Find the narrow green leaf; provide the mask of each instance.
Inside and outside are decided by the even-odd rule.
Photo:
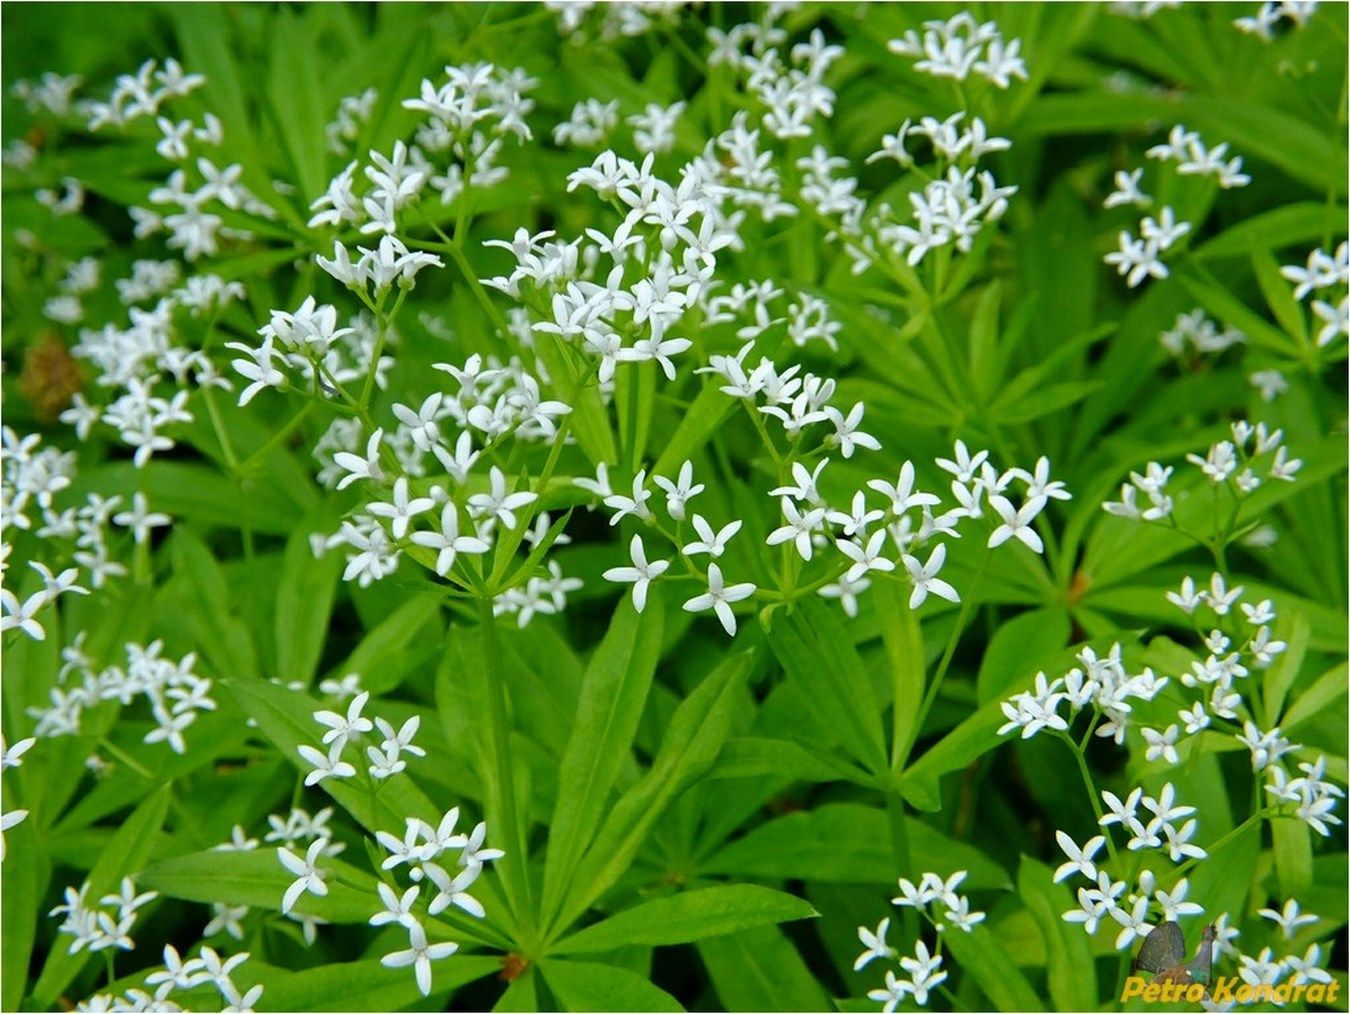
[[[1066,886],[1054,883],[1051,868],[1024,855],[1018,871],[1018,889],[1044,940],[1049,993],[1058,1011],[1080,1011],[1096,1009],[1098,1001],[1098,987],[1094,960],[1088,939],[1078,926],[1064,922],[1061,914],[1074,906],[1073,892]]]
[[[173,533],[171,553],[175,572],[186,579],[198,608],[194,616],[198,621],[198,645],[218,676],[225,678],[254,676],[258,673],[256,656],[247,628],[233,613],[229,599],[228,586],[224,572],[205,544],[188,530],[180,527]]]
[[[775,927],[765,927],[700,942],[696,946],[711,979],[722,1009],[734,1011],[824,1011],[832,1008],[831,1000],[789,940]]]
[[[792,612],[776,615],[767,639],[789,679],[795,681],[812,706],[811,715],[822,736],[874,773],[884,772],[888,767],[880,709],[869,676],[840,621],[826,605],[810,598]]]
[[[676,999],[635,972],[605,964],[550,960],[540,962],[540,973],[563,1009],[570,1012],[640,1011],[678,1012],[685,1009]]]
[[[307,685],[311,683],[318,666],[327,634],[341,566],[341,558],[335,553],[326,553],[316,559],[310,547],[308,529],[298,528],[288,540],[282,563],[282,575],[277,590],[275,628],[277,677],[286,682],[299,681]]]
[[[260,983],[266,987],[261,1004],[267,1010],[316,1012],[427,1009],[413,972],[408,968],[390,968],[375,960],[330,963],[296,972],[268,966],[252,959],[239,967],[232,977],[242,991]],[[457,953],[449,959],[434,964],[431,1000],[435,1009],[446,1009],[450,993],[462,986],[501,970],[501,961],[498,957]]]
[[[1057,653],[1069,641],[1071,624],[1064,609],[1042,608],[1023,613],[1000,625],[986,648],[977,678],[977,699],[981,705],[1003,697],[1008,687],[1015,682],[1024,682],[1047,657]]]
[[[552,949],[553,953],[564,954],[604,952],[635,944],[657,946],[686,943],[723,935],[754,927],[816,917],[818,913],[805,901],[790,894],[751,884],[729,884],[686,892],[640,904],[602,921],[564,939]]]
[[[703,872],[742,878],[795,880],[800,879],[833,883],[892,884],[902,871],[897,870],[890,836],[889,817],[882,808],[855,803],[825,803],[807,811],[798,811],[770,820],[722,846],[699,865]],[[948,876],[959,870],[968,870],[967,886],[971,889],[1003,890],[1011,886],[1006,870],[972,845],[954,840],[918,818],[907,818],[905,826],[913,868]]]
[[[30,959],[40,917],[39,906],[43,900],[50,877],[50,861],[38,840],[35,820],[31,812],[29,817],[5,833],[6,849],[4,862],[5,884],[0,900],[0,1005],[7,1011],[20,1010],[27,986]]]
[[[1286,732],[1315,717],[1335,701],[1347,694],[1347,678],[1350,674],[1347,663],[1342,662],[1317,678],[1306,690],[1302,691],[1279,723],[1281,729]]]
[[[1301,669],[1309,644],[1311,627],[1307,617],[1301,612],[1282,609],[1274,627],[1274,637],[1286,642],[1287,647],[1275,660],[1265,675],[1261,692],[1263,697],[1265,726],[1269,728],[1277,725],[1277,719],[1283,711],[1285,700]]]
[[[623,762],[628,759],[661,651],[663,611],[660,598],[653,594],[640,615],[626,594],[620,601],[608,630],[585,671],[576,716],[559,771],[557,804],[550,827],[544,878],[542,909],[546,920],[555,915],[578,862],[604,819],[612,788]]]
[[[1289,334],[1301,343],[1306,344],[1308,340],[1307,326],[1303,311],[1293,296],[1293,289],[1280,273],[1280,267],[1270,252],[1264,247],[1253,249],[1251,257],[1253,268],[1267,305],[1278,322]]]
[[[910,608],[902,585],[896,581],[882,579],[874,582],[873,592],[887,661],[893,710],[892,751],[893,764],[902,766],[917,732],[915,726],[926,686],[925,653],[922,633],[915,611]]]
[[[306,207],[323,192],[327,183],[324,166],[325,152],[325,125],[328,119],[321,96],[320,74],[315,57],[316,50],[309,24],[288,10],[281,9],[271,25],[273,43],[269,73],[269,93],[283,142],[289,154],[300,184],[300,205]]]
[[[557,929],[565,929],[620,878],[666,806],[681,792],[711,768],[726,737],[749,670],[751,655],[748,651],[728,660],[711,673],[675,710],[650,771],[632,788],[622,795],[610,811],[590,849],[586,853],[568,887],[560,918],[554,924]]]
[[[344,662],[333,669],[332,675],[339,676],[354,672],[362,676],[363,686],[377,694],[392,691],[401,673],[387,669],[382,662],[405,648],[439,616],[441,593],[432,591],[410,597],[374,628],[368,632]]]
[[[672,476],[679,468],[707,443],[736,405],[735,400],[721,392],[717,383],[707,383],[686,409],[674,433],[667,442],[651,471],[652,475]]]
[[[264,847],[246,851],[203,851],[166,860],[148,868],[138,880],[139,884],[171,897],[206,903],[217,902],[280,911],[284,894],[295,878],[280,862],[276,847]],[[319,868],[334,875],[328,878],[328,894],[320,897],[306,891],[292,909],[297,913],[314,916],[336,923],[365,923],[379,907],[375,877],[334,858],[324,858]]]
[[[998,1011],[1043,1011],[1046,1007],[1012,959],[984,925],[978,923],[969,933],[957,931],[944,934],[945,944],[963,974],[972,978]]]

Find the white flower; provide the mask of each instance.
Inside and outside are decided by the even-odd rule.
[[[677,521],[685,520],[685,507],[692,498],[705,489],[704,484],[693,484],[693,467],[691,461],[685,461],[678,474],[677,480],[673,482],[663,476],[653,476],[653,482],[665,491],[667,511],[671,518]]]
[[[902,555],[902,560],[911,577],[914,585],[909,602],[910,609],[917,609],[930,593],[955,603],[960,601],[960,597],[952,585],[937,576],[945,562],[946,552],[946,544],[939,543],[933,550],[927,563],[921,565],[916,558],[907,554]]]
[[[615,493],[605,497],[604,504],[615,511],[610,520],[610,526],[617,525],[624,517],[632,515],[646,521],[652,516],[646,502],[652,497],[651,491],[644,488],[646,477],[646,470],[642,469],[635,475],[632,488],[632,498]]]
[[[873,960],[878,958],[885,959],[893,955],[893,949],[888,946],[885,939],[890,925],[890,918],[886,917],[881,920],[874,934],[865,927],[858,927],[858,937],[867,949],[855,960],[853,968],[855,972],[860,970]]]
[[[340,751],[352,736],[371,731],[373,727],[371,720],[362,716],[361,712],[369,699],[369,692],[363,691],[350,702],[345,716],[337,713],[325,710],[318,711],[313,714],[314,720],[329,728],[322,738],[322,743],[329,744]]]
[[[342,744],[335,743],[326,754],[311,746],[303,744],[298,747],[299,754],[312,767],[304,780],[305,786],[312,786],[329,777],[340,778],[356,776],[355,768],[349,763],[341,760]]]
[[[284,867],[297,878],[287,889],[284,895],[281,910],[283,914],[289,913],[301,896],[307,892],[320,896],[326,896],[328,892],[323,873],[315,865],[324,854],[329,842],[326,836],[314,840],[310,845],[303,859],[286,848],[277,848],[278,857]]]
[[[707,554],[716,559],[721,557],[729,540],[742,528],[742,521],[736,520],[729,523],[715,533],[711,526],[701,515],[695,514],[692,519],[692,524],[700,539],[685,545],[682,551],[687,555]]]
[[[634,534],[630,543],[631,567],[616,567],[607,569],[603,574],[606,580],[633,584],[632,596],[634,607],[640,614],[645,608],[649,583],[668,569],[670,561],[658,560],[647,562],[645,548],[640,534]]]
[[[411,887],[400,896],[388,885],[382,882],[377,885],[378,892],[385,907],[370,918],[369,923],[374,926],[380,926],[393,922],[410,928],[416,921],[416,917],[412,913],[412,908],[420,891],[420,886],[416,885]]]
[[[826,512],[824,507],[811,508],[802,513],[792,499],[785,497],[780,502],[785,524],[769,534],[765,542],[771,546],[792,542],[801,558],[808,561],[812,558],[813,550],[812,535],[823,527]]]
[[[449,574],[458,553],[479,554],[488,552],[491,547],[488,542],[475,536],[459,535],[458,509],[453,502],[447,502],[442,510],[440,531],[418,531],[411,534],[411,541],[417,545],[437,550],[436,572],[443,577]]]
[[[929,990],[945,981],[948,977],[946,971],[940,971],[942,960],[941,955],[931,955],[924,942],[921,940],[916,943],[916,953],[914,958],[905,957],[900,959],[900,965],[911,977],[910,990],[913,994],[916,1003],[922,1005],[927,1003]]]
[[[719,566],[715,563],[710,563],[708,569],[708,592],[685,601],[683,608],[690,612],[700,612],[712,608],[728,635],[734,636],[737,626],[736,619],[730,604],[748,598],[755,592],[756,586],[752,583],[744,583],[726,586]]]
[[[1160,731],[1150,728],[1141,728],[1141,733],[1147,744],[1146,755],[1146,760],[1153,761],[1161,759],[1171,766],[1179,763],[1179,756],[1175,745],[1180,731],[1175,723],[1168,726],[1166,730]]]
[[[419,514],[432,509],[436,502],[430,497],[409,497],[407,477],[401,476],[394,483],[392,501],[386,503],[378,501],[369,504],[368,509],[371,514],[391,520],[391,530],[394,538],[401,539],[406,535],[410,521]]]
[[[1319,916],[1311,913],[1302,913],[1298,901],[1292,898],[1286,901],[1282,909],[1264,908],[1259,911],[1259,915],[1276,923],[1280,928],[1283,936],[1291,941],[1297,933],[1300,926],[1316,924],[1319,920]]]
[[[474,517],[483,518],[491,517],[501,521],[509,529],[514,529],[516,522],[514,511],[532,503],[538,498],[535,493],[526,491],[507,493],[505,475],[494,465],[490,471],[491,489],[489,493],[480,493],[469,496],[468,503],[470,512]]]
[[[1058,883],[1076,872],[1091,880],[1095,880],[1097,876],[1097,869],[1092,859],[1105,844],[1105,836],[1097,835],[1086,842],[1080,850],[1074,842],[1064,831],[1056,830],[1056,839],[1069,860],[1055,871],[1053,880]]]
[[[431,961],[448,957],[458,950],[458,944],[453,942],[428,944],[425,932],[420,923],[413,922],[409,929],[409,949],[389,953],[381,958],[381,963],[387,967],[396,968],[413,965],[417,984],[421,993],[425,996],[430,995],[432,983]]]
[[[1040,512],[1047,501],[1042,497],[1027,499],[1020,508],[1014,508],[1011,502],[1003,496],[995,494],[989,497],[990,506],[999,516],[1002,523],[993,530],[988,541],[988,547],[995,548],[1011,538],[1016,538],[1036,553],[1042,553],[1044,546],[1040,537],[1031,526],[1031,522]]]
[[[853,562],[844,575],[846,581],[855,582],[871,571],[891,572],[895,569],[894,561],[881,556],[887,535],[886,530],[878,530],[871,535],[865,545],[852,540],[837,540],[836,544],[839,550]]]

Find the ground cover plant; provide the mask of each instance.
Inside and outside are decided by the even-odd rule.
[[[1173,1005],[1343,1010],[1346,984],[1346,206],[1346,6],[1306,3],[1145,4],[612,4],[6,6],[3,103],[3,942],[0,1006],[7,1010],[1140,1010],[1152,975],[1202,984]]]

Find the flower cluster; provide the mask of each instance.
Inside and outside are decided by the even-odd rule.
[[[83,653],[84,632],[61,652],[64,663],[58,675],[61,685],[51,689],[49,706],[29,708],[27,714],[35,720],[34,735],[41,738],[80,734],[83,711],[105,701],[115,701],[124,707],[134,704],[137,697],[145,697],[156,726],[143,737],[145,744],[165,742],[175,754],[186,753],[185,732],[202,712],[216,710],[211,680],[195,674],[196,652],[190,652],[176,661],[161,656],[163,642],[159,639],[145,646],[129,641],[125,646],[126,666],[110,665],[96,672],[93,662]]]
[[[78,890],[67,886],[63,902],[52,909],[49,914],[65,916],[57,931],[74,937],[69,946],[69,953],[74,954],[87,947],[92,952],[114,949],[133,950],[135,945],[131,936],[141,908],[159,896],[153,891],[137,894],[132,878],[123,878],[118,892],[106,895],[92,905],[88,902],[89,882],[84,883]]]
[[[344,714],[326,710],[314,711],[314,720],[328,729],[321,739],[328,753],[307,744],[298,746],[299,755],[311,767],[304,780],[306,786],[317,784],[326,778],[347,778],[356,776],[356,769],[351,763],[341,759],[346,746],[357,738],[378,728],[382,739],[379,746],[367,745],[368,772],[373,779],[382,780],[404,771],[407,765],[404,754],[420,757],[426,752],[412,742],[421,721],[418,716],[411,717],[397,730],[383,718],[367,719],[361,713],[369,698],[369,692],[362,691],[353,698]]]
[[[1137,237],[1123,228],[1118,235],[1118,250],[1105,254],[1104,261],[1114,267],[1132,289],[1148,278],[1165,279],[1170,273],[1161,256],[1192,231],[1192,223],[1178,220],[1173,206],[1163,205],[1156,217],[1146,215],[1139,223]],[[1227,142],[1208,148],[1198,134],[1176,124],[1169,133],[1167,142],[1148,148],[1146,157],[1169,167],[1178,176],[1213,177],[1221,189],[1247,186],[1252,180],[1242,170],[1242,157],[1227,158]],[[1130,207],[1150,208],[1155,200],[1142,190],[1144,167],[1117,171],[1114,178],[1115,189],[1104,199],[1103,208]],[[1171,181],[1159,179],[1156,183],[1161,186]]]
[[[1020,55],[1020,39],[1006,41],[995,22],[978,22],[969,12],[963,11],[945,21],[933,20],[924,22],[922,35],[910,28],[901,37],[888,42],[891,52],[913,59],[915,69],[934,77],[964,82],[973,73],[1001,89],[1008,89],[1013,78],[1028,80],[1027,69]]]
[[[425,928],[414,909],[425,883],[436,891],[426,904],[426,916],[433,918],[452,906],[475,918],[483,919],[485,912],[482,904],[468,892],[482,872],[485,864],[504,857],[502,850],[483,847],[488,829],[482,821],[467,835],[455,832],[460,810],[453,808],[445,814],[436,827],[410,816],[402,839],[388,832],[377,832],[377,840],[388,854],[380,866],[386,871],[405,866],[412,885],[401,893],[384,882],[377,887],[384,907],[369,920],[375,926],[393,923],[405,928],[409,935],[409,948],[385,955],[380,961],[388,967],[413,966],[417,983],[424,996],[431,991],[431,961],[450,956],[459,946],[453,942],[429,944]],[[454,875],[447,871],[444,856],[457,850]]]
[[[886,970],[884,986],[869,991],[868,998],[883,1004],[883,1011],[889,1014],[909,996],[919,1006],[926,1006],[931,992],[947,979],[947,972],[942,969],[941,934],[952,926],[968,933],[986,917],[986,913],[971,910],[968,898],[958,893],[956,889],[969,873],[963,869],[945,879],[935,873],[924,873],[918,885],[901,877],[898,883],[902,894],[891,900],[895,906],[915,908],[934,925],[939,936],[937,951],[931,954],[924,941],[918,940],[914,957],[900,957],[897,962],[906,977],[897,976],[893,970]],[[863,926],[858,929],[859,938],[866,948],[854,962],[854,972],[859,971],[876,959],[894,960],[897,952],[885,941],[891,919],[883,918],[874,933]]]
[[[1281,268],[1282,276],[1294,284],[1294,298],[1301,302],[1312,296],[1311,309],[1321,325],[1315,339],[1316,346],[1321,347],[1328,345],[1338,337],[1350,334],[1350,256],[1350,243],[1341,243],[1333,255],[1317,248],[1310,253],[1304,265],[1288,265]]]
[[[181,1005],[171,997],[176,993],[197,992],[187,999],[195,1005],[200,1003],[200,991],[207,987],[216,990],[225,1012],[251,1012],[261,1000],[265,987],[258,983],[243,991],[234,981],[232,975],[251,955],[246,951],[223,957],[210,947],[203,946],[196,957],[184,959],[172,945],[164,945],[163,965],[147,974],[144,981],[147,987],[153,987],[153,994],[138,988],[128,989],[123,995],[95,994],[75,1008],[79,1011],[177,1011],[194,1009]]]
[[[1301,459],[1290,457],[1281,429],[1270,430],[1265,423],[1252,424],[1240,420],[1231,425],[1232,440],[1216,441],[1204,454],[1188,453],[1186,460],[1200,472],[1203,481],[1229,493],[1235,521],[1244,499],[1267,481],[1293,482],[1302,465]],[[1212,541],[1180,527],[1173,516],[1179,502],[1190,495],[1191,489],[1182,490],[1175,497],[1168,490],[1176,467],[1150,460],[1143,473],[1130,472],[1130,483],[1122,484],[1120,500],[1102,504],[1105,512],[1124,518],[1166,523],[1208,546]],[[1230,521],[1227,531],[1217,533],[1225,537],[1232,535],[1233,525]],[[1139,503],[1141,496],[1147,498],[1148,506]],[[1217,527],[1222,520],[1215,516],[1214,521]]]

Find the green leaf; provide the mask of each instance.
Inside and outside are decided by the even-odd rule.
[[[621,599],[605,636],[586,668],[572,731],[559,769],[557,803],[550,826],[541,912],[546,920],[555,916],[580,858],[601,824],[620,768],[631,756],[631,748],[646,701],[662,646],[663,610],[660,597],[653,593],[640,615],[627,595]]]
[[[897,581],[881,579],[874,582],[873,589],[888,669],[893,713],[892,755],[897,765],[903,765],[917,733],[915,725],[925,690],[925,652],[921,628],[915,611],[909,607],[902,585]]]
[[[271,967],[252,959],[241,966],[232,976],[243,992],[257,983],[264,984],[263,1009],[279,1011],[387,1011],[423,1009],[424,1000],[410,968],[387,968],[378,959],[327,964],[297,972]],[[445,1009],[449,994],[459,987],[500,971],[502,961],[496,957],[457,953],[447,960],[433,965],[432,1009]]]
[[[888,765],[880,710],[870,678],[840,621],[827,605],[809,598],[790,613],[776,613],[767,640],[789,679],[795,682],[811,704],[811,715],[821,735],[875,774],[887,771]]]
[[[153,468],[136,469],[130,461],[84,468],[71,486],[74,493],[97,492],[102,496],[121,495],[128,501],[134,492],[142,489],[153,509],[168,513],[177,520],[186,520],[205,525],[248,530],[260,533],[288,536],[294,530],[297,506],[295,501],[261,478],[251,481],[245,489],[221,475],[219,471],[206,465],[157,459]]]
[[[605,964],[550,960],[540,962],[540,974],[558,1000],[562,1010],[572,1012],[643,1011],[677,1012],[685,1009],[676,999],[635,972]]]
[[[950,953],[964,974],[974,981],[999,1011],[1044,1011],[1045,1007],[1041,999],[1031,987],[1020,970],[986,926],[978,924],[969,932],[954,931],[944,934],[944,941]]]
[[[256,680],[226,680],[225,685],[245,712],[256,721],[261,732],[297,770],[307,772],[310,768],[297,751],[300,744],[318,747],[323,727],[313,720],[313,713],[323,707],[305,694],[264,681]],[[327,777],[317,784],[371,833],[382,830],[400,834],[407,817],[416,817],[437,824],[441,812],[407,776],[390,778],[382,785],[378,794],[372,794],[365,784]]]
[[[328,119],[321,96],[320,72],[315,57],[317,51],[311,25],[286,9],[279,10],[271,25],[273,42],[268,80],[268,89],[283,143],[288,151],[300,185],[299,203],[305,207],[323,193],[328,181],[325,172],[325,126]]]
[[[362,676],[363,685],[374,694],[386,693],[394,688],[403,673],[384,664],[387,660],[413,643],[418,634],[439,619],[439,607],[442,599],[441,592],[431,591],[415,595],[407,599],[373,629],[368,632],[348,657],[331,672],[335,677],[354,672]]]
[[[1065,610],[1056,608],[1042,608],[1023,613],[1000,625],[986,647],[977,678],[977,697],[980,704],[1003,698],[1008,687],[1015,683],[1025,682],[1047,658],[1059,652],[1070,639],[1070,622]]]
[[[740,778],[773,777],[813,782],[850,781],[871,786],[875,780],[862,770],[827,754],[812,750],[794,741],[767,737],[733,737],[727,741],[710,776],[714,778]]]
[[[169,806],[171,787],[166,786],[147,797],[117,830],[89,874],[87,897],[92,901],[117,890],[121,878],[141,873],[150,854],[152,843],[162,827]],[[33,990],[34,1006],[38,1008],[50,1008],[79,973],[90,956],[88,949],[72,955],[69,951],[70,939],[59,936],[55,945],[48,955],[41,974]]]
[[[1300,820],[1277,819],[1271,821],[1272,847],[1280,895],[1287,898],[1302,898],[1313,881],[1312,831],[1308,824]]]
[[[1347,663],[1342,662],[1318,677],[1312,685],[1300,693],[1279,724],[1281,729],[1286,732],[1317,716],[1337,699],[1346,695],[1348,670]]]
[[[1343,228],[1348,213],[1345,207],[1310,201],[1287,204],[1243,218],[1197,248],[1194,254],[1201,259],[1217,259],[1225,257],[1246,257],[1255,246],[1265,250],[1277,250],[1285,247],[1319,243],[1324,235]]]
[[[1054,883],[1051,868],[1027,856],[1023,856],[1018,872],[1018,890],[1044,939],[1049,993],[1058,1011],[1080,1011],[1096,1009],[1098,1001],[1098,987],[1094,960],[1087,936],[1078,927],[1063,920],[1062,913],[1073,907],[1075,897],[1067,886]]]
[[[726,661],[713,672],[675,709],[651,769],[637,784],[622,795],[612,809],[570,883],[556,928],[565,929],[620,878],[666,806],[681,792],[712,767],[729,730],[731,720],[749,672],[751,653],[745,652]]]
[[[40,919],[39,907],[43,900],[50,877],[50,860],[38,840],[35,820],[31,812],[29,817],[5,833],[6,849],[4,861],[5,883],[0,900],[0,998],[4,1010],[19,1010],[26,991],[31,953]]]
[[[832,1009],[831,1000],[790,941],[776,927],[766,927],[700,942],[696,946],[715,988],[722,1009],[733,1011],[821,1011]]]
[[[185,577],[200,607],[197,613],[201,626],[198,642],[203,653],[220,677],[252,677],[258,673],[256,656],[247,628],[232,612],[225,575],[219,564],[204,543],[185,528],[180,527],[175,530],[172,540],[172,555],[175,573]]]
[[[731,884],[700,889],[650,901],[621,912],[564,939],[552,949],[553,953],[563,954],[604,952],[635,944],[657,946],[685,943],[720,936],[754,927],[816,917],[818,913],[805,901],[790,894],[751,884]]]
[[[282,576],[278,586],[275,621],[276,675],[285,682],[299,681],[309,686],[317,670],[328,631],[338,580],[342,568],[340,555],[329,552],[316,559],[309,545],[309,529],[298,527],[288,540],[282,563]]]
[[[889,818],[883,809],[856,803],[825,803],[807,811],[798,811],[771,820],[722,846],[700,864],[700,872],[745,878],[803,880],[838,883],[893,884],[899,873],[891,846]],[[954,840],[918,818],[905,819],[912,867],[949,876],[958,870],[968,870],[967,886],[972,889],[1005,889],[1011,886],[1006,871],[974,846]]]
[[[560,341],[544,340],[537,344],[536,351],[555,383],[555,391],[574,393],[566,400],[573,406],[569,417],[582,450],[594,466],[602,462],[613,463],[618,459],[607,409],[596,386],[591,384],[578,391],[581,378],[572,363],[569,350]]]
[[[1280,266],[1268,250],[1262,247],[1253,250],[1251,255],[1254,272],[1267,304],[1282,328],[1302,344],[1307,344],[1308,338],[1306,322],[1301,308],[1293,295],[1293,289],[1280,273]]]
[[[652,475],[671,476],[688,460],[707,443],[736,405],[736,401],[720,391],[718,383],[707,383],[684,412],[674,433],[667,442],[651,471]]]
[[[1277,725],[1277,719],[1283,711],[1285,700],[1301,669],[1308,648],[1311,628],[1307,617],[1301,612],[1282,609],[1274,628],[1274,638],[1287,642],[1287,647],[1275,660],[1265,675],[1261,692],[1263,697],[1265,726],[1269,728]]]
[[[277,848],[263,847],[246,851],[203,851],[166,860],[148,868],[137,881],[140,886],[151,888],[171,897],[206,903],[217,902],[280,912],[284,893],[296,878],[279,861]],[[336,923],[362,924],[381,907],[375,891],[377,882],[372,875],[333,858],[325,858],[319,863],[320,869],[334,873],[328,880],[328,894],[320,897],[306,891],[296,903],[293,910],[303,915],[311,915]]]

